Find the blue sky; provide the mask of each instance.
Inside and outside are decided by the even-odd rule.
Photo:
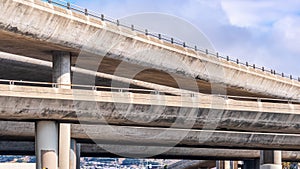
[[[157,12],[177,16],[184,19],[193,24],[205,34],[213,43],[217,51],[226,55],[245,61],[277,70],[278,72],[282,72],[296,76],[300,76],[300,1],[298,0],[71,0],[71,2],[80,6],[85,7],[114,18],[121,18],[135,14],[149,12]]]

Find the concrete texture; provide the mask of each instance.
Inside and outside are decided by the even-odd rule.
[[[155,83],[173,86],[177,86],[170,76],[166,76],[167,73],[178,75],[184,83],[185,88],[192,89],[190,82],[186,77],[197,80],[198,87],[209,93],[212,85],[216,83],[224,85],[228,93],[235,95],[245,94],[249,92],[258,95],[265,95],[273,97],[278,97],[299,99],[300,91],[300,83],[296,81],[277,76],[252,68],[228,62],[218,58],[195,52],[195,51],[164,42],[112,24],[83,15],[53,6],[38,0],[2,0],[0,3],[0,50],[20,54],[45,60],[51,60],[50,53],[54,50],[59,50],[71,52],[76,57],[80,51],[85,51],[105,58],[105,61],[100,66],[103,72],[112,73],[116,70],[116,66],[122,61],[126,65],[123,71],[125,77],[131,76],[133,71],[137,69],[144,68],[148,69],[145,73],[136,78],[140,80],[151,81]],[[95,32],[100,42],[90,43],[87,40],[95,36]],[[92,68],[96,65],[87,58],[85,64]],[[137,56],[133,53],[139,53]],[[115,44],[112,48],[111,44]],[[168,62],[171,60],[175,62]]]
[[[5,120],[53,120],[76,123],[79,121],[92,123],[143,126],[181,128],[238,130],[251,131],[279,132],[290,133],[299,133],[298,127],[300,119],[299,113],[300,107],[298,104],[277,103],[250,101],[239,101],[216,96],[204,95],[200,97],[193,97],[187,96],[183,97],[175,96],[165,96],[120,92],[114,92],[79,90],[75,90],[41,87],[34,87],[11,85],[0,85],[0,101],[2,104],[0,107],[1,112],[0,119]]]
[[[259,150],[264,149],[299,150],[300,136],[295,134],[260,133],[248,132],[211,131],[207,130],[197,130],[171,129],[144,127],[138,127],[102,125],[72,125],[71,137],[78,141],[80,143],[94,143],[95,140],[100,144],[107,144],[145,146],[153,146],[172,147],[176,146],[181,147],[208,148],[206,147],[215,148],[236,148],[255,149]],[[29,123],[28,129],[21,128],[17,125],[13,126],[8,122],[2,122],[2,124],[7,126],[0,130],[1,135],[3,136],[3,140],[34,140],[34,132],[33,128]],[[30,127],[31,129],[31,136],[28,134],[23,135],[21,131],[25,133],[30,133]],[[20,127],[24,127],[23,123]],[[148,149],[150,153],[152,149]],[[114,139],[118,137],[118,140]],[[127,153],[122,151],[121,153]]]

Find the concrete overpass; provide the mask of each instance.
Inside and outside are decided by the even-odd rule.
[[[253,68],[234,63],[215,57],[170,43],[130,30],[88,15],[80,14],[71,10],[60,8],[54,5],[42,2],[38,0],[31,1],[27,0],[18,1],[14,0],[3,0],[1,2],[0,35],[1,39],[0,44],[0,50],[50,61],[52,60],[52,51],[60,50],[72,53],[72,65],[82,63],[76,59],[80,51],[89,53],[84,53],[85,57],[90,59],[85,59],[83,64],[90,68],[109,74],[113,74],[121,60],[124,65],[121,69],[124,77],[131,77],[133,72],[137,69],[146,70],[139,73],[136,79],[176,87],[178,84],[168,75],[171,75],[180,81],[186,89],[194,89],[190,82],[196,80],[200,92],[205,93],[211,93],[211,86],[215,83],[223,84],[229,95],[258,96],[264,96],[299,99],[299,82],[285,78]],[[86,40],[96,37],[101,39],[102,44],[96,41],[96,45]],[[174,60],[173,64],[167,64],[165,60]],[[103,59],[100,65],[98,65],[99,59]],[[132,55],[139,52],[138,56]],[[144,52],[149,50],[150,48],[151,52]],[[155,52],[155,56],[150,54]]]
[[[261,133],[249,132],[236,132],[220,131],[198,130],[168,129],[167,131],[163,128],[143,127],[121,126],[91,125],[83,125],[73,124],[71,127],[71,137],[80,143],[88,143],[92,144],[95,142],[99,144],[131,145],[140,146],[150,146],[171,147],[175,146],[179,147],[204,148],[232,148],[237,149],[239,148],[259,150],[264,149],[299,150],[300,135],[296,134]],[[35,135],[33,123],[15,122],[1,122],[1,132],[2,140],[13,141],[34,141]],[[154,150],[149,149],[149,154],[153,152]],[[114,138],[120,138],[117,140]],[[126,153],[122,151],[121,153]]]
[[[252,100],[237,100],[219,96],[201,94],[193,96],[162,96],[154,94],[143,94],[127,92],[111,92],[92,90],[66,89],[61,89],[50,87],[41,87],[23,86],[27,84],[42,85],[56,85],[51,83],[42,83],[2,80],[3,83],[19,83],[24,85],[4,84],[0,86],[0,99],[3,104],[0,107],[1,112],[0,119],[5,120],[18,120],[29,121],[42,119],[76,123],[81,122],[124,125],[158,127],[189,128],[199,129],[205,127],[205,129],[220,129],[252,131],[278,132],[291,133],[298,133],[297,127],[299,123],[297,119],[300,117],[298,113],[300,109],[299,104],[288,103],[272,103],[270,99],[257,101],[257,97]],[[151,120],[149,113],[155,118]],[[85,86],[88,88],[93,88],[93,86]]]
[[[81,121],[92,123],[105,123],[114,124],[118,130],[130,134],[137,132],[143,136],[150,136],[145,133],[161,133],[162,127],[173,127],[166,136],[161,137],[160,140],[127,140],[123,138],[122,142],[126,144],[136,144],[142,142],[148,146],[155,146],[175,143],[179,132],[187,133],[187,137],[182,139],[178,146],[200,147],[199,146],[247,148],[257,147],[262,150],[272,143],[272,149],[297,149],[296,142],[291,142],[298,139],[298,134],[299,112],[299,82],[266,72],[265,69],[258,70],[254,65],[252,67],[234,63],[209,54],[187,48],[142,34],[136,31],[121,27],[117,24],[106,22],[102,16],[98,19],[89,15],[87,10],[84,16],[69,9],[63,9],[53,5],[35,0],[2,0],[0,4],[0,50],[52,62],[53,66],[51,75],[54,83],[42,83],[43,88],[39,87],[13,85],[13,82],[23,85],[27,82],[1,81],[11,85],[0,85],[1,93],[0,100],[2,104],[0,119],[7,120],[35,121],[36,125],[35,137],[36,143],[37,167],[57,168],[59,160],[60,168],[71,168],[69,162],[71,136],[79,140],[85,140],[86,136],[82,135],[77,137],[71,135],[71,125],[62,122],[78,123],[78,115]],[[71,69],[72,65],[98,72],[90,75],[96,74],[130,84],[131,76],[136,72],[134,88],[166,89],[170,87],[202,93],[184,95],[185,92],[180,92],[179,96],[164,96],[164,105],[159,101],[160,95],[135,93],[98,91],[103,86],[91,91],[74,89],[82,86],[71,85]],[[279,168],[281,161],[281,152],[263,151],[261,158],[263,167]],[[211,140],[199,144],[199,133],[209,133]],[[146,110],[156,114],[158,120],[149,122],[150,117]],[[88,131],[96,135],[101,130],[93,127]],[[234,131],[216,131],[198,130],[203,128],[207,129],[230,130]],[[233,95],[235,96],[225,96],[207,95],[212,93]],[[107,133],[106,141],[111,143],[113,137]],[[117,113],[113,112],[115,105],[120,105]],[[32,77],[23,75],[21,80],[26,80]],[[154,111],[148,105],[160,108]],[[123,73],[115,76],[116,69]],[[100,37],[101,41],[97,41],[92,37]],[[37,83],[29,83],[35,86],[42,85]],[[195,128],[187,132],[185,128]],[[174,63],[165,62],[172,59]],[[259,97],[260,99],[248,97],[250,96]],[[272,133],[256,133],[258,132],[274,132]],[[75,75],[74,83],[78,82]],[[53,85],[58,88],[48,88]],[[161,105],[167,106],[162,110]],[[144,70],[139,73],[135,70]],[[249,131],[254,133],[236,131]],[[102,136],[96,139],[103,139],[103,134]],[[291,100],[281,100],[282,98]],[[99,112],[99,108],[104,111]]]

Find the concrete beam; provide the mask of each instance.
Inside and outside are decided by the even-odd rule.
[[[253,150],[231,149],[225,149],[203,148],[194,148],[178,147],[174,147],[169,150],[161,154],[159,154],[151,158],[166,159],[174,159],[205,160],[246,160],[251,166],[253,159],[257,159],[259,164],[260,150]],[[124,153],[127,152],[128,157],[150,157],[145,150],[150,149],[154,149],[155,147],[136,146],[112,145],[99,144],[99,145],[94,144],[90,144],[80,143],[81,149],[81,157],[121,157],[118,155],[108,151],[109,150],[118,150],[122,149]],[[33,141],[0,141],[0,155],[35,155],[35,147]],[[282,151],[282,161],[291,161],[300,162],[300,151]],[[165,149],[167,147],[156,147],[157,148],[161,148]],[[135,154],[131,152],[141,152]]]
[[[237,64],[188,49],[161,41],[121,27],[65,9],[60,8],[44,2],[27,0],[20,1],[8,0],[2,0],[0,3],[0,50],[13,53],[17,53],[40,58],[46,51],[59,50],[72,52],[77,54],[82,50],[115,60],[114,64],[121,60],[132,64],[176,74],[194,79],[219,83],[238,89],[238,88],[258,94],[267,95],[274,97],[279,97],[299,99],[300,93],[300,83],[296,81],[274,75],[252,68]],[[86,42],[87,39],[92,39],[96,32],[102,36],[96,36],[99,41]],[[166,64],[168,60],[178,61],[178,64]],[[141,53],[138,57],[132,53]],[[94,63],[88,63],[89,66],[94,66]],[[143,52],[149,49],[153,52]],[[46,56],[45,60],[50,60]]]
[[[142,127],[116,126],[107,125],[103,126],[86,125],[76,128],[72,128],[72,137],[83,142],[90,142],[91,139],[98,142],[96,143],[132,145],[163,146],[170,147],[168,146],[190,147],[195,147],[234,148],[257,149],[280,149],[299,150],[300,135],[296,134],[261,133],[247,132],[221,131],[197,130],[167,128],[167,129],[162,128]],[[118,138],[118,140],[112,139],[113,138]]]
[[[164,96],[152,94],[142,94],[122,92],[111,92],[99,91],[62,89],[42,87],[35,87],[11,85],[0,85],[0,95],[1,109],[0,119],[5,120],[21,120],[25,121],[40,120],[53,120],[73,123],[84,122],[105,124],[107,123],[121,125],[164,127],[206,129],[217,129],[269,132],[299,133],[298,126],[300,123],[300,104],[261,102],[244,100],[240,101],[216,96],[206,95],[201,95],[193,97],[189,96]]]
[[[264,149],[297,150],[299,150],[300,136],[296,134],[261,133],[245,132],[212,131],[204,130],[190,130],[169,128],[169,129],[162,128],[140,127],[119,126],[103,125],[72,125],[71,137],[82,143],[93,143],[94,140],[98,143],[106,144],[152,146],[162,146],[171,147],[175,146],[184,147],[194,147],[229,148],[234,148],[257,149],[257,150]],[[7,122],[2,122],[4,127],[0,130],[1,135],[6,136],[2,138],[11,138],[8,140],[23,140],[22,135],[22,130],[25,133],[24,138],[34,140],[34,127],[29,127],[32,131],[31,138],[27,133],[31,132],[27,130],[29,129],[19,128],[18,125],[12,126]],[[24,125],[20,126],[24,128]],[[114,138],[120,138],[117,140]]]

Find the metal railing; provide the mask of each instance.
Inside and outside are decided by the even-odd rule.
[[[238,59],[233,59],[228,56],[223,56],[218,53],[212,52],[211,53],[208,49],[204,49],[198,48],[198,46],[197,45],[191,46],[185,42],[176,39],[162,34],[149,32],[148,29],[144,29],[136,26],[124,23],[121,23],[118,19],[114,19],[106,16],[103,14],[90,10],[87,9],[70,3],[63,0],[43,0],[41,1],[47,2],[54,5],[65,8],[69,10],[83,14],[98,19],[102,21],[106,21],[131,30],[134,31],[156,38],[163,41],[190,49],[194,50],[197,52],[199,52],[219,58],[238,64],[255,69],[262,70],[260,71],[271,73],[271,74],[298,81],[300,82],[300,77],[297,78],[291,75],[280,73],[273,69],[268,69],[262,66],[260,66],[246,62],[244,63],[242,62]]]
[[[174,91],[169,91],[165,90],[161,91],[148,89],[124,88],[119,87],[101,86],[84,85],[76,84],[62,84],[58,83],[42,82],[27,81],[17,80],[12,80],[0,79],[0,84],[10,85],[13,86],[13,85],[24,86],[46,87],[51,88],[57,88],[60,86],[67,86],[71,88],[72,89],[82,89],[96,91],[109,91],[123,93],[144,93],[156,95],[163,95],[169,93],[174,93]],[[252,101],[263,102],[282,102],[291,104],[295,103],[298,104],[300,103],[300,99],[292,99],[271,98],[255,97],[239,96],[229,95],[213,94],[209,94],[212,96],[222,98],[226,100],[228,99]],[[196,97],[197,95],[202,96],[206,94],[204,94],[195,92],[191,94],[191,93],[182,92],[177,94],[182,97]]]

